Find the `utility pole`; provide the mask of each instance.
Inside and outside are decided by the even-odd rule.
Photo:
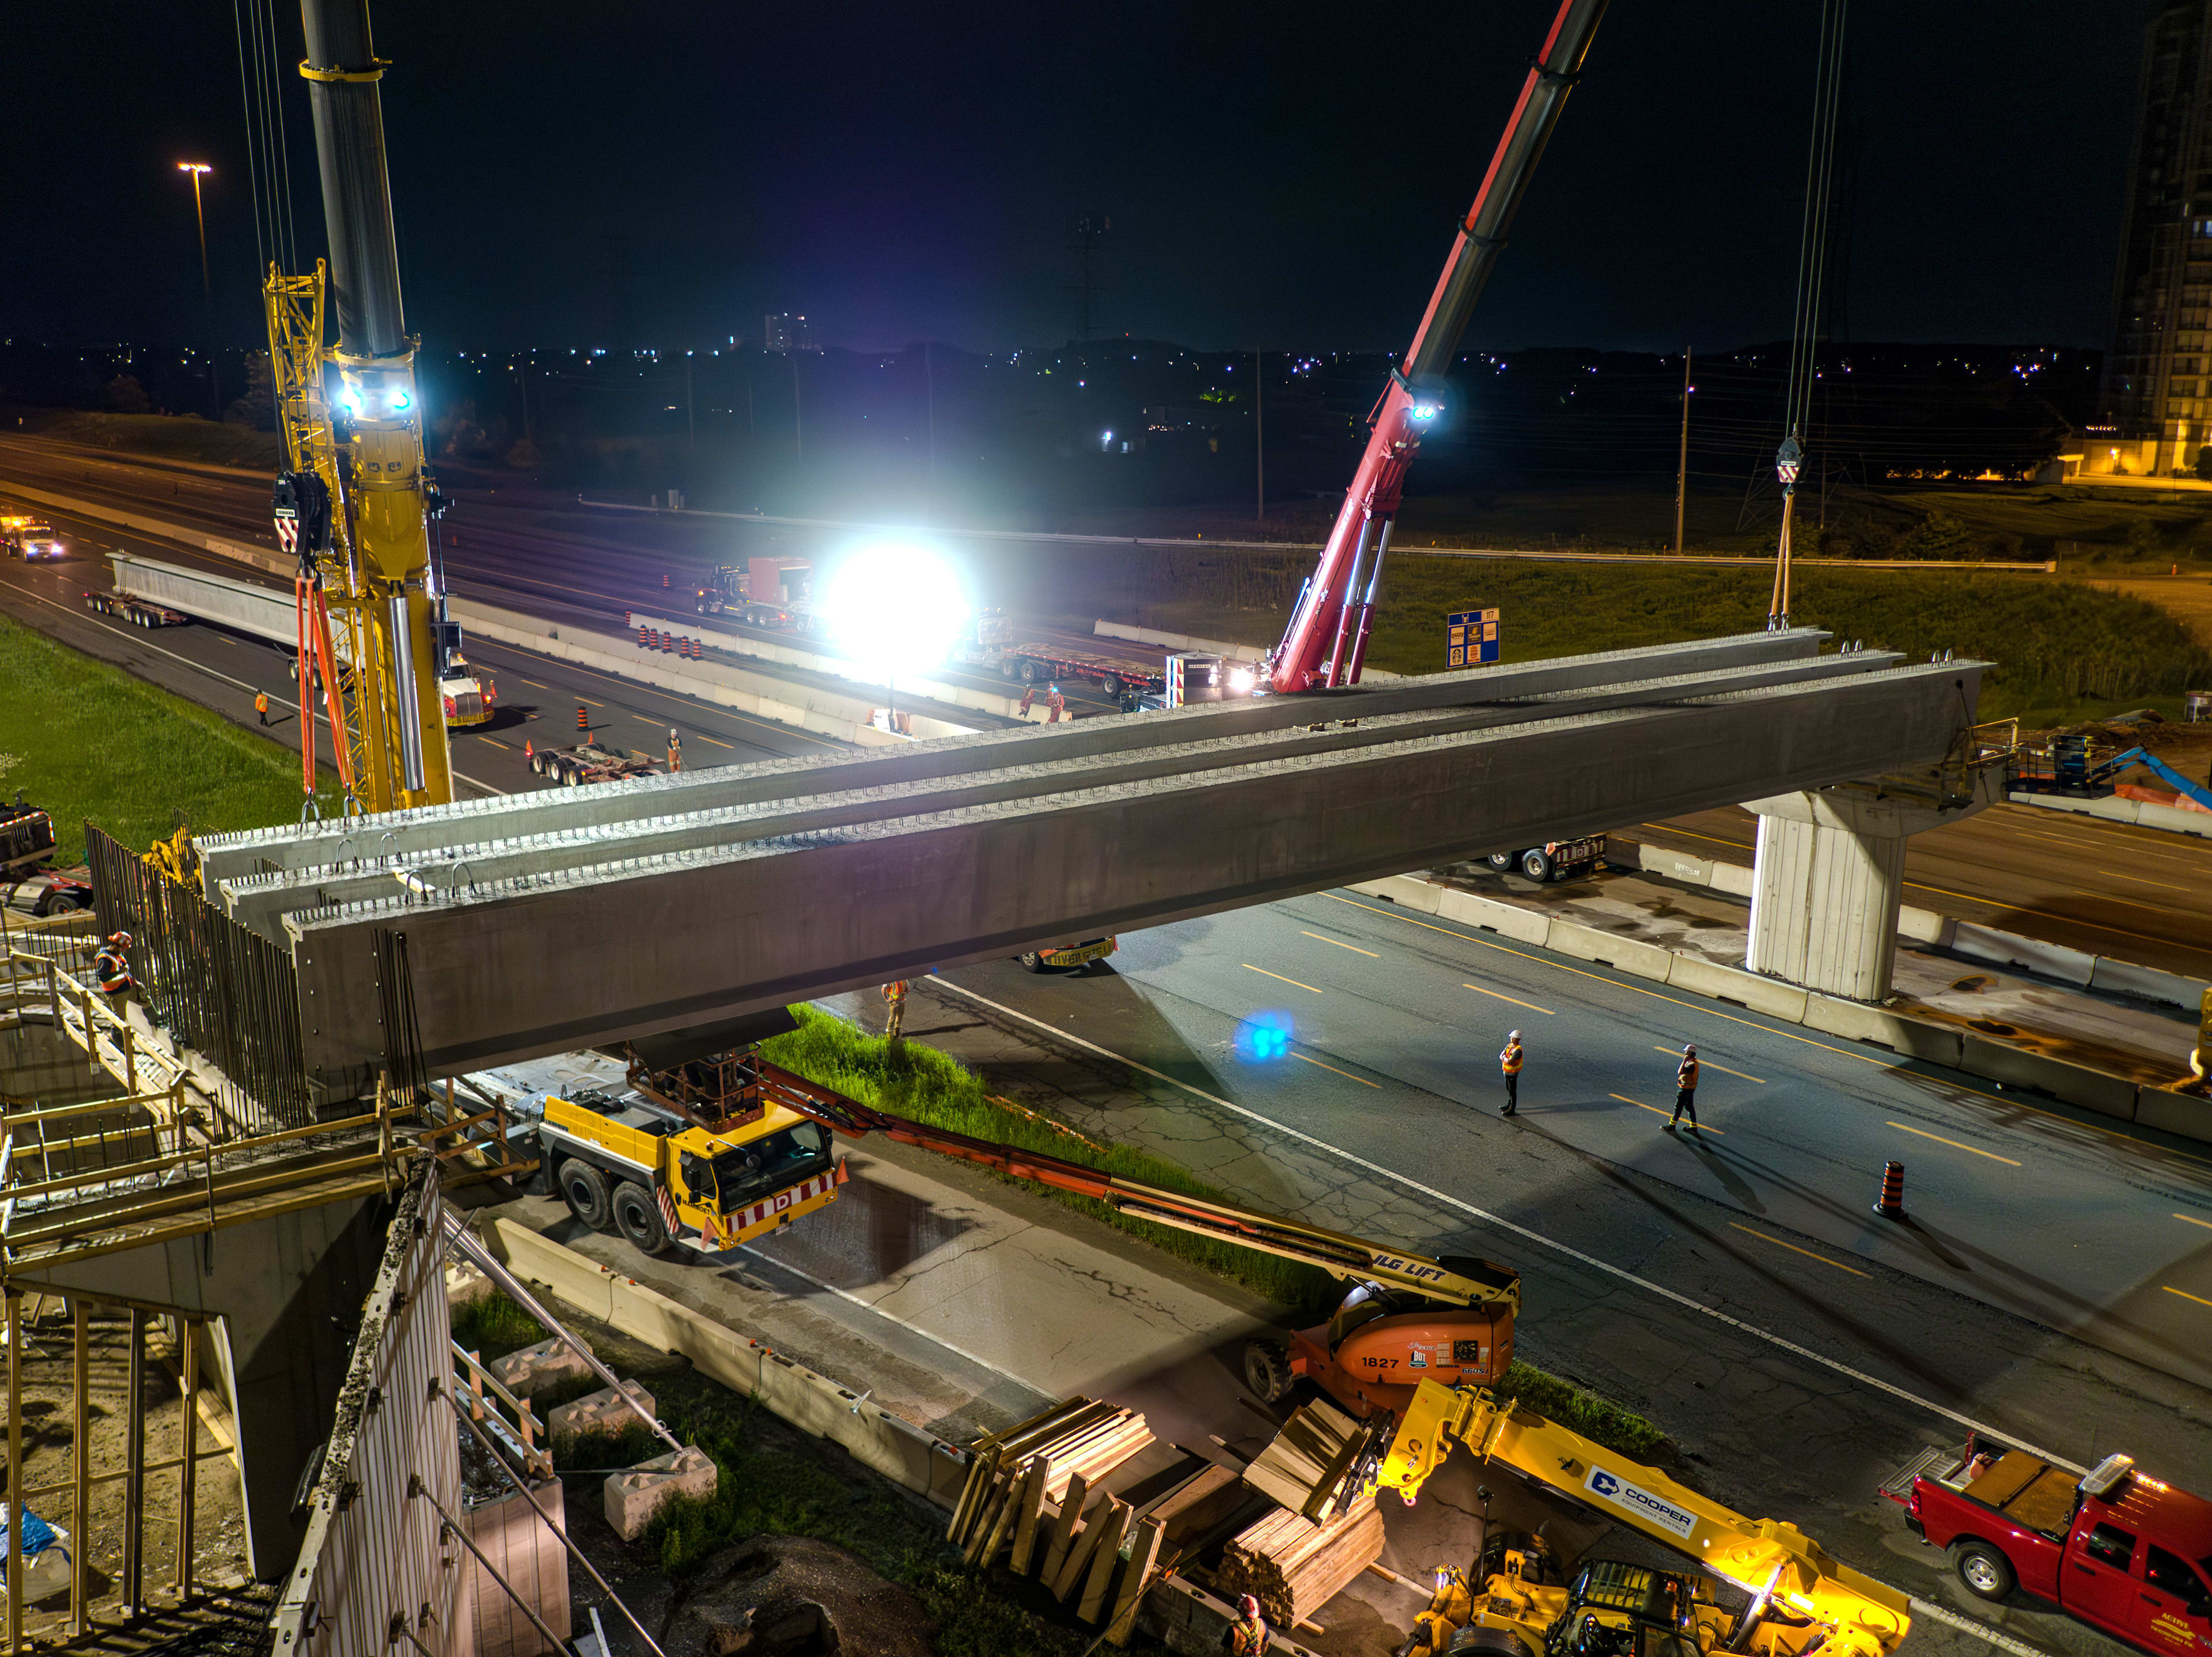
[[[799,360],[800,352],[794,349],[789,352],[793,372],[794,403],[794,463],[803,462],[803,417],[801,404]]]
[[[1674,551],[1679,556],[1683,552],[1686,493],[1686,461],[1690,398],[1693,388],[1690,381],[1693,351],[1686,347],[1684,379],[1681,397],[1682,409],[1677,493]]]
[[[696,453],[696,424],[693,394],[693,365],[691,353],[687,351],[685,369],[686,373],[686,405],[688,442],[690,449]]]
[[[203,269],[204,300],[209,332],[209,368],[214,418],[219,421],[222,413],[219,384],[219,347],[215,336],[215,318],[212,304],[211,281],[204,227],[202,179],[212,170],[207,163],[179,162],[177,169],[190,175],[194,191],[196,220]]]
[[[930,342],[924,341],[927,427],[928,475],[931,485],[933,509],[934,506],[935,467],[934,405],[933,388],[933,350]]]
[[[1255,446],[1257,503],[1256,521],[1263,522],[1265,518],[1264,431],[1264,353],[1255,348]]]
[[[518,370],[520,387],[524,436],[526,441],[532,440],[532,431],[529,405],[527,385],[527,363],[526,359]]]

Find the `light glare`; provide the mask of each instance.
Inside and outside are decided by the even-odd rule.
[[[822,606],[832,635],[844,651],[861,666],[895,673],[933,666],[944,659],[967,620],[969,609],[958,576],[936,551],[913,542],[868,542],[848,553],[829,577]]]

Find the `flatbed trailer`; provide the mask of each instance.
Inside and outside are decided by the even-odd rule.
[[[1121,655],[1063,645],[1047,639],[1020,637],[1012,619],[998,610],[981,612],[951,653],[955,661],[1025,684],[1082,682],[1097,685],[1110,698],[1120,700],[1126,692],[1164,693],[1166,688],[1166,662],[1131,654]]]
[[[180,611],[125,594],[87,591],[82,595],[88,608],[100,613],[118,617],[137,626],[149,629],[187,624],[191,618]]]
[[[574,786],[657,775],[657,762],[641,751],[610,749],[591,740],[568,747],[534,749],[529,762],[534,774],[552,778],[563,786]]]

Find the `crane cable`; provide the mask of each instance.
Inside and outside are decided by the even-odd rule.
[[[1820,338],[1844,65],[1848,0],[1824,0],[1812,107],[1812,132],[1808,150],[1790,369],[1785,388],[1784,436],[1776,454],[1777,474],[1784,493],[1784,511],[1768,621],[1769,631],[1788,628],[1792,513],[1796,481],[1805,457],[1803,441],[1814,385],[1818,378],[1818,347]]]

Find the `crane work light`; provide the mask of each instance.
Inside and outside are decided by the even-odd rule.
[[[933,666],[947,655],[969,617],[969,606],[958,575],[941,555],[927,545],[912,542],[874,540],[853,548],[830,572],[822,602],[823,615],[833,638],[856,662],[890,673]]]

